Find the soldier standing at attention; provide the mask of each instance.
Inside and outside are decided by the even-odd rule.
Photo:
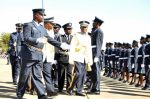
[[[20,63],[17,51],[20,49],[18,49],[19,47],[17,45],[17,41],[18,35],[22,32],[23,24],[19,23],[17,23],[16,26],[16,32],[10,34],[9,47],[8,52],[10,56],[10,60],[12,71],[12,76],[13,84],[16,85],[17,85],[17,79],[19,75],[20,69],[20,65],[19,61]]]
[[[101,49],[103,42],[103,33],[101,29],[100,28],[102,24],[104,21],[103,21],[97,17],[96,16],[93,22],[93,26],[91,34],[92,50],[93,58],[94,62],[92,66],[92,79],[91,86],[92,84],[91,89],[91,93],[96,94],[100,94],[100,67],[102,66],[99,66],[99,58],[101,55]]]
[[[79,96],[85,96],[82,92],[85,79],[84,81],[85,70],[86,72],[85,67],[87,65],[91,65],[93,64],[92,53],[91,40],[90,36],[89,36],[87,31],[89,22],[87,21],[81,21],[79,22],[80,26],[81,32],[79,32],[74,35],[73,36],[71,43],[70,51],[69,56],[69,63],[72,64],[73,68],[72,66],[74,72],[73,79],[73,80],[67,90],[67,93],[71,95],[72,93],[72,91],[75,85],[76,85],[76,92],[75,94]]]

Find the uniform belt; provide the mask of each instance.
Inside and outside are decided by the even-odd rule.
[[[125,58],[119,58],[121,60]]]
[[[111,56],[115,56],[117,54],[111,54]]]
[[[124,57],[123,59],[128,59],[128,57]]]
[[[96,48],[96,45],[93,45],[92,48]]]
[[[69,53],[68,52],[64,52],[60,51],[59,53],[65,55],[69,55]]]
[[[134,57],[132,54],[130,57]]]
[[[27,44],[26,45],[32,49],[36,50],[37,51],[42,52],[42,49],[34,47],[34,46]]]
[[[142,55],[138,55],[138,57],[142,57]]]
[[[117,58],[120,56],[115,56]]]
[[[144,55],[144,57],[149,57],[149,55]]]

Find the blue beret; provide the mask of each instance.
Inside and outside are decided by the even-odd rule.
[[[72,23],[67,23],[62,26],[64,29],[67,28],[72,28]]]
[[[95,16],[94,22],[98,22],[98,23],[102,24],[104,21]]]

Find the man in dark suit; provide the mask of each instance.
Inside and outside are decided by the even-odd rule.
[[[62,92],[64,87],[65,79],[65,74],[66,76],[67,81],[66,90],[69,86],[71,81],[71,78],[72,74],[71,76],[72,69],[70,64],[69,63],[69,58],[68,51],[70,50],[63,51],[65,50],[59,50],[58,66],[58,88],[59,92]],[[65,43],[69,44],[71,43],[72,35],[71,36],[72,30],[72,23],[65,23],[67,24],[63,25],[64,31],[66,33],[60,36],[59,37],[58,41],[63,42],[67,42]]]
[[[100,28],[102,24],[104,21],[103,21],[97,17],[96,16],[93,22],[93,25],[91,37],[92,46],[92,50],[94,62],[92,66],[92,80],[91,93],[98,94],[100,94],[100,67],[102,66],[99,66],[99,58],[101,55],[101,49],[103,42],[103,33],[101,29]]]
[[[15,84],[17,84],[17,79],[19,75],[20,69],[19,59],[18,54],[19,46],[18,48],[17,40],[18,36],[22,31],[23,24],[19,23],[17,23],[16,26],[16,32],[10,34],[9,47],[8,54],[9,52],[10,57],[10,61],[12,69],[12,74],[13,84],[17,85]]]
[[[41,73],[43,64],[43,55],[42,50],[45,43],[48,42],[53,45],[57,47],[60,47],[64,49],[67,49],[67,44],[62,44],[59,42],[50,37],[44,27],[39,23],[43,22],[43,17],[45,9],[33,9],[33,21],[28,23],[25,23],[23,28],[24,44],[22,50],[22,63],[19,80],[17,88],[17,97],[18,99],[22,99],[25,92],[26,87],[27,85],[27,81],[29,77],[30,73],[31,74],[31,78],[33,82],[34,86],[38,96],[38,99],[47,99],[47,97],[45,94],[45,90],[44,86],[42,82],[42,77]]]

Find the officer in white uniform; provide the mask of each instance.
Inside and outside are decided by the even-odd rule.
[[[82,92],[84,81],[85,68],[87,64],[90,65],[94,64],[93,63],[92,57],[92,53],[91,40],[90,36],[89,36],[87,31],[89,23],[88,21],[81,21],[79,22],[80,26],[81,32],[76,33],[73,37],[71,43],[70,51],[69,56],[69,63],[73,65],[74,66],[73,71],[75,71],[73,75],[73,79],[72,83],[68,89],[67,91],[70,95],[71,94],[71,90],[72,91],[74,86],[76,85],[76,92],[75,94],[79,96],[85,96]]]

